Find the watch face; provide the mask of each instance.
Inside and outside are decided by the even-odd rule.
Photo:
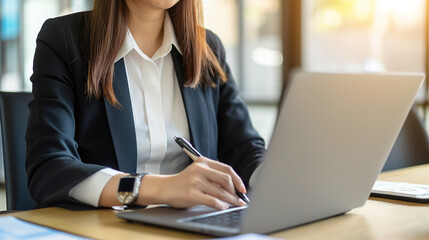
[[[120,181],[118,189],[118,192],[133,192],[134,188],[135,181],[136,179],[132,177],[133,178],[122,178]]]
[[[126,205],[134,205],[138,197],[141,178],[142,178],[142,175],[129,175],[131,176],[123,177],[121,178],[119,183],[117,195],[118,201]]]

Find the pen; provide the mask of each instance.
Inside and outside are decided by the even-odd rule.
[[[202,156],[187,140],[181,137],[174,137],[175,142],[179,145],[192,160],[195,161],[199,158],[198,157]],[[249,198],[245,194],[235,190],[237,195],[244,201],[249,204],[250,202]]]

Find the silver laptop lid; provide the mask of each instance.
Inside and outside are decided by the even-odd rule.
[[[343,213],[353,208],[362,206],[368,198],[371,189],[384,164],[411,107],[417,92],[424,79],[424,74],[346,74],[306,73],[302,72],[295,75],[291,84],[278,118],[277,124],[255,186],[251,198],[252,202],[244,222],[242,232],[266,233]]]

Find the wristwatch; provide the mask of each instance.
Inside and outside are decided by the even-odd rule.
[[[118,188],[117,197],[118,201],[127,206],[127,207],[131,207],[136,206],[135,204],[137,200],[139,193],[140,185],[142,178],[147,174],[129,174],[129,175],[122,177],[120,180]]]

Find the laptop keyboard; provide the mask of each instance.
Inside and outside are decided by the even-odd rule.
[[[215,215],[193,219],[188,222],[191,222],[205,224],[214,225],[223,227],[234,228],[239,228],[240,226],[240,222],[242,217],[245,212],[246,208],[242,208],[234,211],[231,211]]]

